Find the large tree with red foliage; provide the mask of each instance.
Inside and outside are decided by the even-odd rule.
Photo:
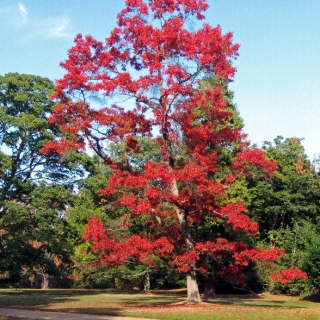
[[[213,264],[220,266],[219,275],[225,275],[237,282],[241,281],[239,274],[252,261],[259,259],[274,259],[281,253],[277,250],[264,250],[255,248],[243,241],[238,240],[239,233],[251,235],[258,231],[258,225],[246,216],[246,208],[240,203],[233,203],[226,198],[225,190],[238,178],[249,173],[253,166],[258,166],[268,174],[273,174],[274,163],[267,161],[263,152],[249,148],[241,129],[231,123],[232,113],[228,107],[225,95],[225,87],[236,71],[231,62],[237,56],[238,44],[232,44],[232,33],[222,34],[220,27],[212,27],[206,24],[194,32],[189,27],[193,19],[201,21],[208,6],[206,0],[127,0],[125,8],[119,13],[117,25],[103,44],[91,37],[78,35],[66,61],[61,64],[66,70],[65,76],[56,83],[57,88],[54,96],[58,104],[50,121],[59,124],[61,129],[68,133],[69,139],[63,139],[47,144],[41,151],[62,153],[71,149],[82,149],[89,145],[113,169],[108,184],[100,193],[114,199],[125,209],[121,223],[122,233],[106,228],[99,219],[93,218],[89,222],[85,236],[92,244],[93,250],[100,252],[101,262],[108,264],[123,264],[129,260],[153,266],[159,258],[172,268],[187,275],[188,301],[200,301],[197,279],[199,273],[206,275]],[[138,166],[134,160],[136,154],[141,153],[141,137],[151,141],[159,150],[158,156],[141,158]],[[147,228],[134,235],[131,226],[138,220],[144,222]],[[121,149],[121,157],[113,158],[109,150],[114,143]],[[221,164],[221,153],[227,151],[231,156]],[[214,232],[217,225],[225,227],[225,233]],[[208,81],[217,77],[223,85],[217,85],[217,81]]]

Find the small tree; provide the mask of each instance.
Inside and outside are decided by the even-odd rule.
[[[236,72],[231,62],[237,55],[238,44],[232,44],[232,33],[222,35],[220,27],[214,28],[206,24],[194,32],[189,29],[193,19],[202,20],[208,6],[205,0],[126,0],[126,7],[118,14],[118,24],[104,44],[91,37],[78,35],[75,40],[75,46],[69,50],[69,57],[62,65],[68,73],[58,82],[54,97],[59,102],[49,123],[58,123],[73,139],[60,139],[43,147],[43,153],[62,153],[71,148],[80,149],[85,147],[83,137],[112,170],[107,186],[99,192],[112,199],[123,208],[120,232],[104,226],[100,219],[92,218],[89,222],[85,237],[100,254],[101,262],[110,265],[130,262],[152,266],[158,263],[158,258],[173,270],[187,274],[188,300],[198,302],[200,298],[197,281],[197,273],[208,274],[208,266],[215,263],[216,269],[210,276],[228,275],[229,279],[239,283],[242,279],[238,275],[249,262],[259,258],[274,259],[281,253],[276,250],[264,251],[253,247],[247,243],[244,234],[252,235],[258,231],[258,225],[245,216],[246,208],[240,203],[229,203],[224,191],[238,178],[246,174],[255,166],[261,167],[266,174],[272,174],[275,164],[266,160],[263,152],[249,148],[239,127],[231,124],[234,114],[228,106],[224,88]],[[136,166],[135,155],[143,148],[139,140],[142,136],[148,139],[159,149],[159,158],[143,158]],[[122,155],[117,161],[109,151],[112,144],[123,146]],[[206,81],[217,77],[223,82]],[[98,108],[97,101],[103,102],[103,108]],[[226,150],[233,151],[228,156],[224,157]]]

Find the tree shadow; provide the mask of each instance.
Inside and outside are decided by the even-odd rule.
[[[23,318],[19,317],[20,318],[16,317],[2,316],[0,316],[0,320],[28,320],[27,318]]]
[[[60,289],[40,290],[30,289],[8,290],[2,289],[4,290],[0,290],[0,307],[23,309],[40,310],[48,310],[47,307],[51,304],[57,304],[61,303],[62,305],[67,302],[80,301],[83,296],[91,295],[89,296],[98,295],[104,293],[104,290],[73,289]],[[75,308],[74,312],[77,312]]]
[[[232,295],[230,296],[225,295],[221,296],[217,296],[216,298],[205,301],[210,304],[223,305],[229,305],[247,307],[271,308],[277,308],[298,309],[304,309],[307,307],[296,305],[289,305],[283,300],[270,299],[266,299],[258,295],[244,295],[236,296]]]
[[[303,298],[304,301],[312,302],[316,303],[320,303],[320,292],[313,294]]]
[[[92,289],[52,289],[48,290],[22,289],[17,290],[0,290],[0,307],[45,311],[49,311],[71,313],[79,313],[97,315],[102,315],[119,316],[123,315],[123,308],[130,308],[134,309],[145,308],[153,308],[165,306],[172,303],[176,303],[179,298],[175,295],[166,294],[160,295],[158,291],[156,294],[143,294],[139,291],[135,290],[118,290],[108,289],[104,290]],[[110,294],[110,301],[106,301],[106,304],[103,303],[102,298],[91,305],[85,306],[85,304],[81,304],[85,296],[90,296],[90,300],[94,295]],[[52,307],[54,304],[54,310]]]

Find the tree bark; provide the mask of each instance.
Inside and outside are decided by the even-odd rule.
[[[213,282],[209,281],[206,281],[204,285],[203,300],[207,300],[215,298],[216,296],[215,288]]]
[[[144,281],[144,290],[143,288],[144,293],[149,293],[150,289],[150,275],[149,270],[146,270]]]
[[[49,285],[50,275],[46,273],[43,272],[41,275],[42,276],[41,289],[49,289]]]
[[[182,209],[175,205],[175,210],[181,227],[182,237],[186,245],[187,252],[194,250],[194,242],[188,225],[186,212]],[[198,285],[196,279],[196,269],[194,264],[190,269],[190,270],[187,274],[187,300],[191,302],[201,302],[201,300]],[[165,110],[162,127],[163,133],[163,140],[167,150],[168,160],[168,164],[171,169],[174,170],[174,157],[170,143],[168,130],[167,126],[168,118],[168,114],[170,110],[171,104],[169,104],[169,107]],[[172,194],[175,196],[179,196],[179,190],[177,180],[173,178],[171,189]],[[163,94],[162,82],[160,85],[160,89],[161,97]],[[161,99],[159,104],[162,105]]]
[[[195,266],[191,266],[190,270],[187,274],[187,300],[191,302],[201,302],[201,300],[198,285],[196,278],[196,273]],[[177,207],[175,208],[177,215],[181,228],[182,236],[185,242],[187,250],[190,251],[194,249],[194,242],[191,234],[188,225],[185,212]],[[172,192],[175,196],[179,194],[176,180],[173,180]]]
[[[196,279],[196,272],[195,270],[191,270],[187,275],[187,300],[190,302],[197,302],[195,303],[201,302],[198,286]]]

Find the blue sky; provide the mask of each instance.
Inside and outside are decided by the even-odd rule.
[[[209,0],[210,9],[206,13],[206,21],[212,25],[220,24],[224,32],[233,31],[234,41],[240,43],[240,55],[235,64],[238,70],[231,88],[235,94],[234,100],[245,123],[244,131],[248,134],[249,140],[260,145],[262,141],[271,141],[277,136],[304,138],[303,144],[311,160],[320,155],[320,7],[320,0]],[[73,45],[73,39],[77,33],[90,34],[99,40],[103,40],[115,25],[117,14],[123,6],[125,0],[96,0],[92,1],[78,0],[20,0],[0,0],[0,75],[12,72],[40,75],[54,80],[63,76],[64,70],[58,64],[67,58],[67,50]]]

